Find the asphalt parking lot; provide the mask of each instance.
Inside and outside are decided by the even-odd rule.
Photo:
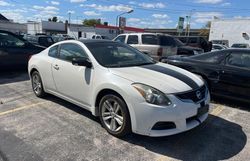
[[[167,137],[153,138],[132,134],[122,139],[115,138],[107,133],[101,126],[98,119],[92,116],[90,112],[53,96],[48,96],[46,100],[35,97],[32,91],[28,76],[24,71],[17,72],[0,73],[0,161],[14,161],[65,160],[69,161],[78,160],[152,160],[160,161],[167,160],[208,160],[250,160],[250,143],[248,139],[250,136],[250,126],[249,122],[250,114],[250,106],[228,101],[220,98],[211,104],[211,109],[209,117],[205,123],[190,131],[176,135]]]

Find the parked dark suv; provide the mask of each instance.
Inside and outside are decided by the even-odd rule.
[[[209,43],[204,37],[196,36],[177,36],[179,37],[175,37],[177,38],[186,45],[194,47],[196,47],[200,48],[204,50],[204,52],[206,52],[210,51]]]
[[[42,46],[47,47],[48,47],[53,44],[55,43],[52,37],[51,36],[43,35],[28,35],[26,39],[28,39],[26,40],[33,44]]]
[[[7,31],[0,30],[0,70],[5,70],[7,66],[7,68],[14,68],[22,66],[24,67],[27,65],[29,57],[34,54],[38,53],[46,48],[38,46],[36,46],[28,42],[19,36]]]

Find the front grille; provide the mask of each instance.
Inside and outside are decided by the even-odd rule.
[[[186,101],[191,100],[196,103],[204,99],[206,95],[207,89],[205,85],[200,88],[196,90],[191,91],[175,95],[179,98],[179,99],[185,102]]]

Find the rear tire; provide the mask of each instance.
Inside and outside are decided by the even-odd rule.
[[[116,137],[122,137],[131,132],[131,124],[129,112],[126,104],[121,98],[113,94],[107,94],[109,95],[105,95],[101,100],[99,105],[99,109],[100,119],[103,126],[110,134]]]
[[[34,71],[33,73],[32,71],[31,78],[32,86],[33,92],[34,92],[36,96],[41,98],[45,97],[46,94],[44,90],[41,77],[38,71]]]

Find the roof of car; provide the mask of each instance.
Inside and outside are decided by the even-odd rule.
[[[82,40],[77,40],[83,43],[96,43],[97,42],[101,43],[104,42],[102,43],[107,42],[115,42],[110,40],[104,39],[80,39]]]
[[[150,35],[161,35],[170,36],[172,35],[161,33],[156,33],[146,32],[143,32],[139,33],[126,33],[118,35],[118,36],[123,35],[141,35],[145,34]]]
[[[230,51],[228,52],[232,51],[243,52],[250,52],[250,47],[249,49],[247,48],[228,48],[230,49],[226,49],[222,51]]]

